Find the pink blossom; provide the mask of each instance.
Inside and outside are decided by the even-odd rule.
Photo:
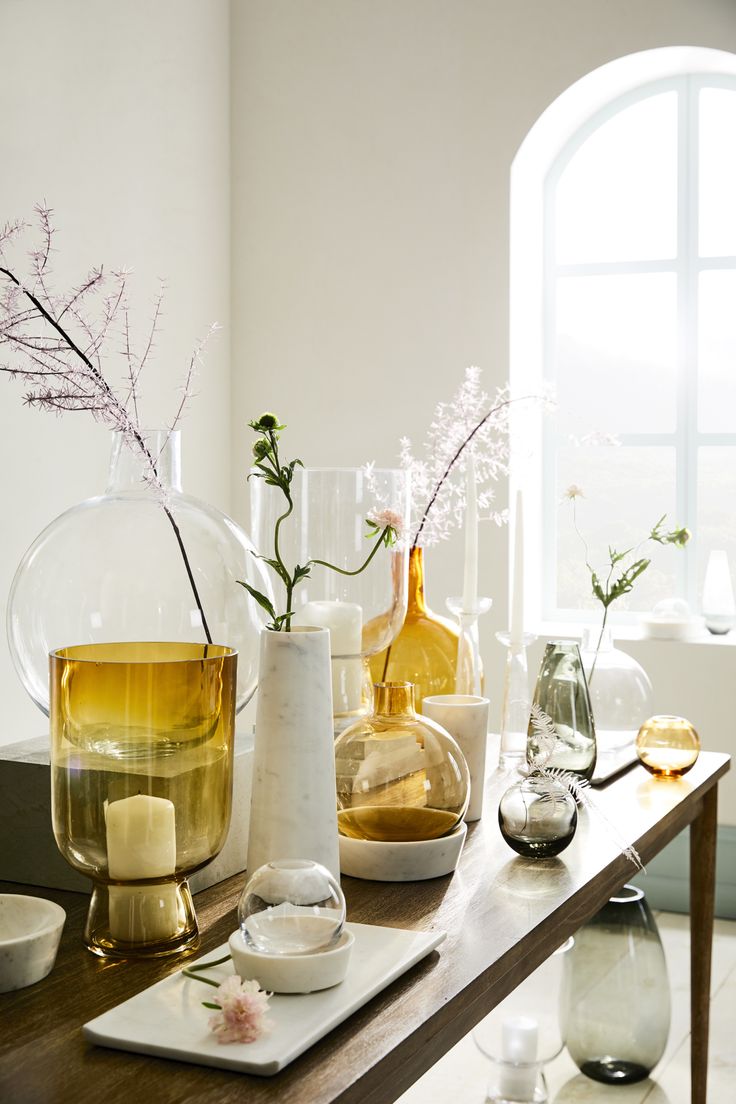
[[[273,1026],[266,1016],[270,994],[260,990],[258,982],[254,980],[241,981],[240,977],[232,974],[220,984],[213,1000],[222,1009],[209,1018],[209,1028],[216,1036],[219,1043],[223,1044],[235,1042],[253,1043]]]
[[[370,515],[369,519],[379,530],[388,527],[393,528],[400,537],[403,529],[403,517],[396,511],[390,508],[386,508],[379,511],[375,511]]]

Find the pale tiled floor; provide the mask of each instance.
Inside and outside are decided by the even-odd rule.
[[[580,1074],[565,1051],[546,1068],[550,1104],[681,1104],[690,1104],[689,1043],[689,917],[659,912],[657,919],[667,959],[672,995],[672,1020],[668,1046],[663,1058],[650,1079],[630,1086],[607,1086],[596,1083]],[[716,920],[714,934],[711,998],[710,1053],[708,1104],[734,1104],[736,1100],[736,921]],[[485,1101],[488,1063],[468,1035],[398,1100],[400,1104],[481,1104]]]

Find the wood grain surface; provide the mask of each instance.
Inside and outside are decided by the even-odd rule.
[[[159,1104],[291,1101],[297,1104],[389,1104],[417,1079],[632,876],[633,869],[600,819],[583,812],[574,843],[557,859],[538,861],[517,858],[500,838],[496,807],[509,779],[494,773],[488,780],[484,819],[470,826],[465,851],[455,875],[412,884],[369,883],[343,877],[350,921],[424,930],[444,929],[449,935],[443,945],[274,1078],[255,1077],[106,1049],[84,1042],[81,1025],[186,964],[180,957],[154,961],[104,962],[83,949],[81,939],[87,896],[0,883],[0,891],[28,893],[55,899],[67,910],[68,918],[56,966],[47,979],[25,990],[0,996],[0,1100],[5,1104],[113,1104],[141,1097]],[[645,863],[694,820],[693,846],[702,860],[694,879],[698,947],[711,935],[716,781],[729,769],[728,755],[704,752],[690,773],[679,781],[657,782],[639,766],[594,793],[594,799],[625,840],[636,845]],[[236,925],[235,909],[244,878],[239,875],[196,896],[201,933],[200,955],[224,942]],[[708,952],[697,962],[693,1006],[701,1017],[709,980]],[[705,1101],[706,1034],[694,1024],[700,1079],[695,1099]]]

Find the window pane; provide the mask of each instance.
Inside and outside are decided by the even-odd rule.
[[[677,212],[677,94],[673,91],[647,98],[619,112],[592,133],[573,156],[561,175],[556,192],[556,259],[558,263],[660,259],[672,259],[676,254]]]
[[[699,329],[698,422],[701,432],[736,432],[736,271],[719,270],[701,273],[699,284]]]
[[[675,485],[675,449],[659,447],[580,447],[561,449],[558,455],[556,502],[563,502],[558,508],[557,571],[557,604],[562,609],[602,609],[591,594],[590,577],[585,565],[585,549],[573,526],[572,504],[563,498],[565,489],[573,483],[581,486],[585,497],[576,500],[577,525],[588,546],[590,562],[600,576],[606,567],[609,544],[619,551],[637,547],[663,513],[674,523]],[[610,610],[651,610],[656,602],[675,595],[679,550],[646,542],[633,559],[644,556],[653,561],[636,583],[632,592],[616,601]]]
[[[700,168],[699,191],[699,228],[700,254],[706,256],[736,255],[736,163],[736,91],[718,88],[702,89],[700,96]]]
[[[700,447],[698,454],[698,512],[696,536],[697,540],[697,590],[699,607],[702,596],[703,583],[709,552],[714,549],[726,549],[731,568],[734,585],[736,590],[736,512],[733,507],[736,500],[736,447]]]
[[[582,418],[593,429],[614,433],[655,432],[674,432],[676,412],[676,279],[673,273],[566,277],[557,280],[557,392],[561,410],[570,417],[572,425],[578,427]]]

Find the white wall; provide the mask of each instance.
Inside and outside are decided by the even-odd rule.
[[[59,287],[71,285],[96,264],[134,267],[137,290],[135,306],[141,325],[147,324],[160,277],[169,278],[169,288],[156,358],[142,384],[149,426],[171,416],[178,400],[176,392],[193,345],[215,319],[227,327],[211,347],[183,428],[184,488],[227,508],[230,487],[229,420],[229,11],[227,0],[126,0],[0,0],[0,98],[4,106],[0,142],[0,220],[31,216],[35,201],[46,200],[56,211]],[[0,384],[0,494],[1,498],[0,591],[4,603],[18,560],[39,531],[64,508],[105,489],[109,434],[84,413],[59,418],[22,407],[23,384],[2,378]],[[0,651],[0,744],[46,732],[46,721],[26,697],[14,673],[2,632]]]
[[[289,425],[288,447],[310,464],[353,465],[372,458],[385,465],[395,460],[399,435],[421,436],[437,400],[450,396],[468,363],[482,365],[490,386],[504,381],[508,373],[509,172],[514,155],[533,123],[556,97],[587,72],[626,54],[663,45],[701,45],[736,52],[736,11],[731,0],[556,0],[299,0],[245,0],[233,4],[233,483],[237,514],[245,513],[244,475],[249,439],[244,422],[262,409],[275,409]],[[654,678],[657,709],[683,709],[700,730],[707,747],[736,750],[736,734],[728,722],[730,691],[736,667],[735,649],[646,644],[644,662]],[[492,527],[482,535],[481,590],[497,600],[482,628],[488,687],[499,715],[503,655],[491,634],[506,622],[506,535]],[[438,610],[460,583],[461,541],[432,552],[429,564],[429,599]],[[736,780],[724,785],[721,820],[736,824]]]

